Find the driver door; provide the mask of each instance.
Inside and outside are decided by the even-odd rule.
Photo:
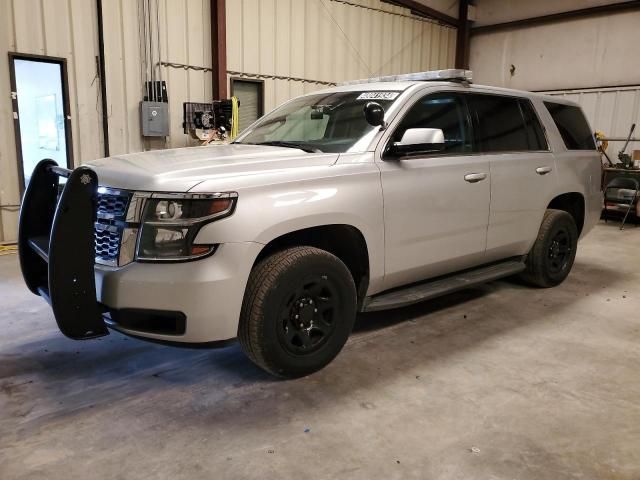
[[[440,92],[420,96],[404,114],[386,143],[385,153],[381,155],[380,167],[384,199],[385,259],[385,289],[392,288],[475,266],[483,263],[486,248],[490,198],[490,175],[489,162],[481,155],[473,155],[471,124],[464,93]],[[399,141],[408,128],[435,128],[443,130],[445,141],[444,150],[428,153],[407,154],[396,156],[388,152],[392,143]]]

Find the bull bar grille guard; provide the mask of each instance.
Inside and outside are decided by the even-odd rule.
[[[98,178],[96,172],[90,168],[81,166],[72,171],[58,166],[54,160],[46,159],[39,162],[33,173],[25,193],[20,211],[18,239],[19,260],[25,283],[34,294],[42,296],[51,306],[59,329],[65,336],[77,340],[96,338],[110,334],[102,315],[104,308],[97,302],[95,278],[95,249],[94,226],[97,215],[97,200]],[[67,181],[58,200],[60,177],[66,177]]]

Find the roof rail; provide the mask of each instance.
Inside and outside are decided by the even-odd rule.
[[[472,71],[461,69],[446,69],[442,70],[437,70],[405,74],[376,77],[365,79],[346,81],[338,84],[342,86],[367,83],[382,82],[415,81],[455,81],[471,83],[472,79]]]

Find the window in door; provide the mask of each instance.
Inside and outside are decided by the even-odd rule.
[[[528,136],[518,98],[512,97],[492,95],[472,94],[469,98],[469,105],[476,124],[475,132],[478,149],[483,153],[502,152],[517,152],[530,150]]]
[[[460,95],[452,93],[436,93],[424,97],[416,102],[407,113],[394,133],[392,142],[399,142],[407,129],[414,128],[430,128],[441,129],[444,135],[445,143],[444,149],[429,155],[458,154],[472,151],[472,145],[469,122],[465,101]]]
[[[527,135],[529,150],[548,150],[548,144],[545,135],[538,117],[531,102],[526,99],[520,99],[519,102],[525,124]]]
[[[231,94],[238,98],[240,104],[239,109],[239,132],[241,132],[263,115],[264,82],[260,81],[233,79],[231,81]]]
[[[59,165],[72,168],[72,156],[70,138],[70,128],[66,79],[64,59],[16,54],[9,55],[13,100],[16,142],[22,191],[26,186],[38,161],[48,158],[56,161]]]

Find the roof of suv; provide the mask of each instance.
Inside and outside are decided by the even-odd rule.
[[[560,97],[551,96],[539,93],[493,86],[475,84],[471,83],[464,83],[453,81],[431,81],[414,80],[410,81],[385,81],[344,85],[328,88],[308,93],[311,94],[338,92],[363,91],[383,91],[387,90],[398,91],[403,91],[409,88],[417,85],[435,87],[457,87],[464,86],[471,91],[478,90],[485,92],[489,91],[498,94],[523,97],[528,98],[536,97],[544,100],[571,105],[577,105],[576,103]]]

